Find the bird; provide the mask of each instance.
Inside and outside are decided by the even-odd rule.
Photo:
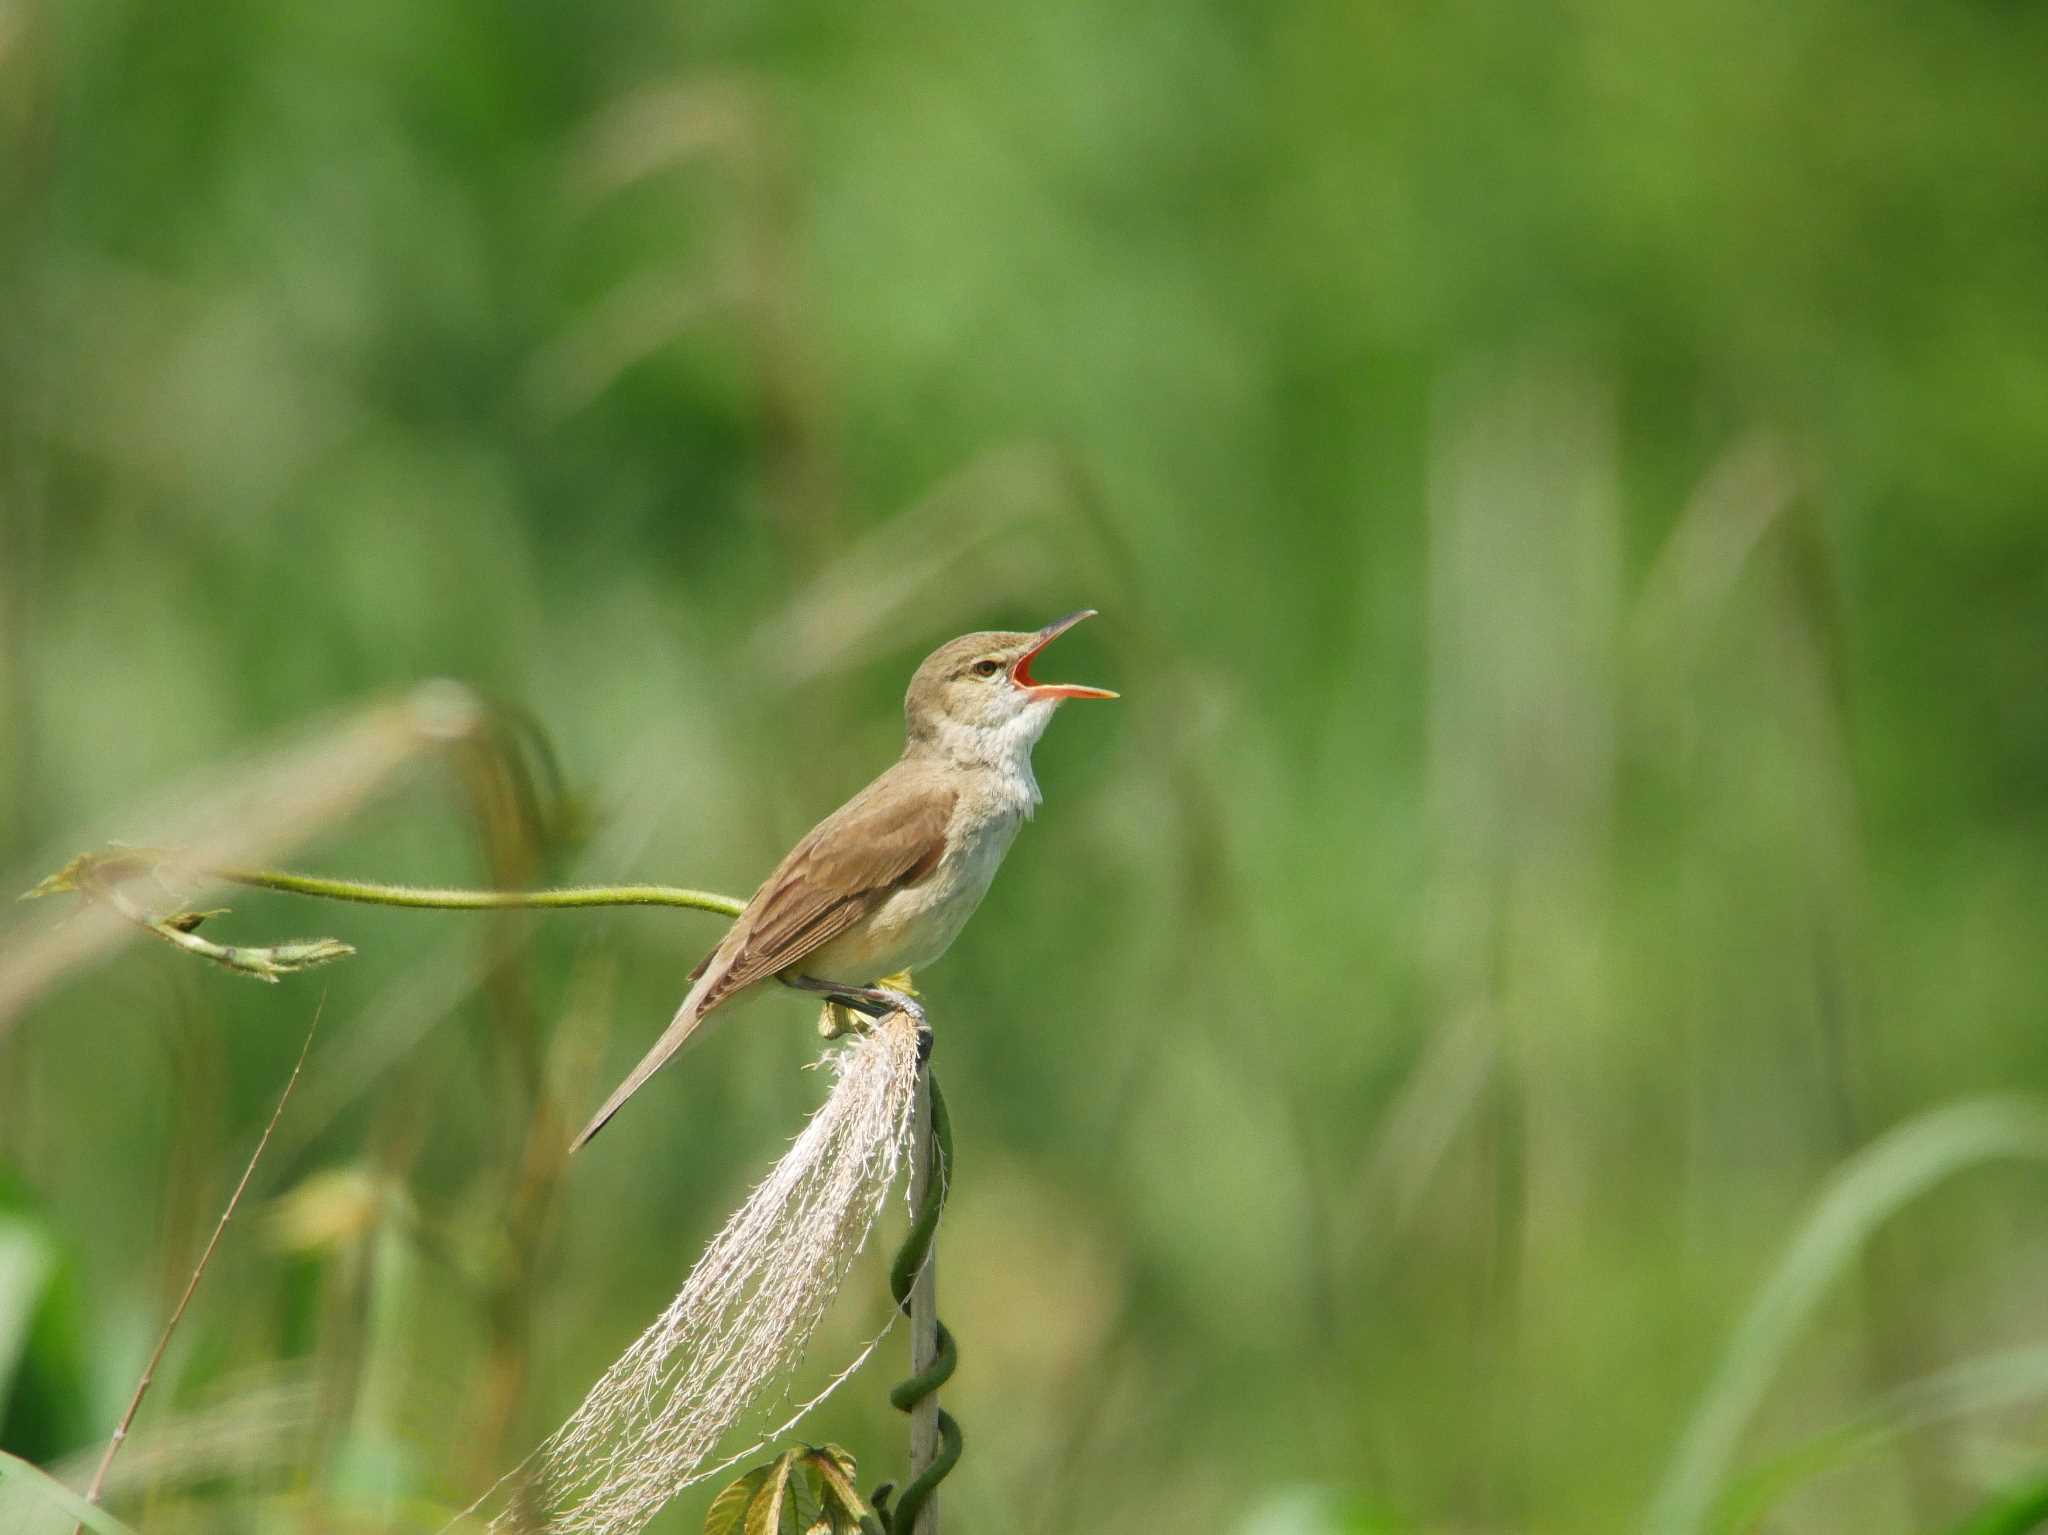
[[[569,1149],[578,1151],[699,1031],[714,1012],[772,981],[825,998],[872,1018],[903,1012],[915,1022],[924,1049],[931,1038],[923,1008],[906,990],[882,983],[926,966],[945,952],[984,897],[1017,832],[1042,801],[1030,756],[1061,701],[1117,698],[1107,688],[1037,681],[1030,666],[1057,637],[1096,612],[1085,608],[1032,632],[986,631],[963,635],[939,647],[917,667],[905,695],[906,746],[892,765],[799,840],[756,891],[713,951],[690,973],[691,987],[666,1030],[579,1133]]]

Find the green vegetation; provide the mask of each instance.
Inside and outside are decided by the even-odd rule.
[[[926,991],[962,1144],[941,1247],[967,1453],[944,1490],[948,1531],[1362,1532],[2025,1529],[2048,1473],[2048,1229],[2036,1126],[2048,1088],[2048,11],[1990,0],[1476,7],[1179,4],[532,6],[0,0],[0,874],[15,893],[109,843],[424,887],[641,883],[746,892],[795,836],[893,755],[908,670],[940,638],[1100,607],[1056,654],[1123,701],[1065,712],[1037,754],[1047,804]],[[660,1029],[722,918],[697,911],[402,912],[197,886],[164,889],[155,937],[48,899],[0,915],[0,1449],[82,1490],[326,999],[308,1065],[111,1470],[103,1529],[431,1531],[519,1460],[651,1317],[820,1097],[812,1007],[768,1000],[714,1031],[570,1165],[565,1137]],[[799,1432],[900,1474],[897,1357],[874,1363]],[[828,1377],[886,1317],[892,1226],[862,1261],[793,1392]],[[355,954],[264,986],[172,950],[323,936]],[[0,1461],[0,1531],[71,1528],[14,1458]],[[701,1530],[715,1482],[653,1526]]]

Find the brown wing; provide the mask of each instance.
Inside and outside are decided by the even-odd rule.
[[[851,927],[899,889],[924,879],[941,859],[957,793],[946,786],[916,787],[886,776],[808,833],[764,884],[736,926],[740,941],[699,1003],[704,1013],[734,992],[789,968]]]

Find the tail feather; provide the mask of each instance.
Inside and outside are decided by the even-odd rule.
[[[615,1090],[568,1147],[572,1155],[596,1135],[630,1098],[698,1032],[711,1010],[703,1004],[709,987],[701,977],[683,1002],[667,1028],[649,1051]]]

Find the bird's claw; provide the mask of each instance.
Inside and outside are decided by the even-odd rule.
[[[890,988],[876,988],[876,998],[888,1012],[900,1013],[912,1020],[920,1031],[928,1032],[928,1021],[923,1005],[907,993]]]
[[[877,999],[886,1007],[888,1013],[900,1014],[912,1022],[916,1034],[916,1059],[920,1069],[928,1062],[933,1046],[934,1036],[923,1005],[905,991],[886,986],[876,988]]]

